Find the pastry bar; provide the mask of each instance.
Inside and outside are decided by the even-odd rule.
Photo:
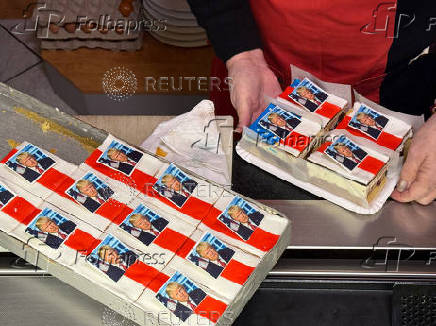
[[[5,179],[10,181],[43,199],[47,198],[54,190],[60,186],[77,167],[76,165],[67,162],[35,145],[24,142],[17,147],[11,150],[6,157],[4,157],[0,163],[0,175]]]
[[[282,106],[272,103],[271,102],[264,111],[249,128],[257,133],[257,140],[265,143],[271,146],[277,147],[291,154],[296,157],[300,157],[304,158],[315,144],[322,131],[321,124],[311,117],[305,112],[296,108],[292,109],[288,107]]]
[[[206,218],[203,219],[198,229],[204,232],[210,232],[217,235],[221,240],[239,249],[262,258],[268,252],[275,247],[281,235],[287,227],[286,221],[249,202],[241,196],[234,195],[224,190],[223,194],[210,211]]]
[[[233,301],[260,262],[260,258],[245,252],[225,243],[212,233],[207,231],[203,232],[197,229],[191,237],[192,241],[188,241],[181,246],[176,256],[171,261],[169,265],[172,268],[190,276],[192,280],[213,289],[220,295],[231,301]]]
[[[129,145],[121,140],[109,135],[103,143],[103,144],[96,148],[81,166],[82,169],[93,169],[110,178],[124,183],[131,187],[135,188],[139,191],[145,192],[147,187],[155,181],[155,177],[162,167],[164,163],[155,157],[148,155]]]
[[[65,265],[70,266],[75,264],[81,255],[86,255],[89,249],[102,233],[98,230],[74,216],[63,211],[45,202],[34,208],[34,212],[25,219],[20,221],[19,225],[11,231],[10,235],[24,242],[29,246],[36,249],[51,259],[58,261]]]
[[[291,85],[287,87],[283,93],[278,96],[277,100],[284,103],[291,103],[299,106],[312,113],[316,116],[321,119],[323,129],[327,131],[335,128],[335,127],[344,114],[344,109],[347,103],[347,101],[335,95],[328,93],[307,78],[305,78],[301,81],[296,78]]]
[[[128,186],[123,183],[110,179],[94,170],[84,170],[78,168],[58,187],[57,187],[47,199],[48,202],[79,217],[91,225],[104,232],[111,222],[117,219],[120,214],[128,208],[127,204],[135,199],[138,193],[135,189]]]
[[[354,135],[368,139],[376,143],[377,145],[401,152],[406,142],[412,137],[413,133],[411,125],[387,113],[377,111],[364,103],[355,102],[353,109],[348,112],[336,128],[339,129],[344,129]]]
[[[132,243],[127,242],[125,239],[120,239],[109,233],[102,233],[98,240],[94,242],[88,250],[88,254],[80,256],[77,261],[71,268],[77,273],[87,278],[124,299],[132,302],[137,300],[149,283],[159,272],[155,265],[149,264],[143,252],[132,247]]]
[[[383,186],[386,180],[389,157],[379,153],[375,150],[363,145],[354,138],[352,140],[346,136],[341,134],[329,138],[333,141],[326,141],[309,156],[307,160],[314,164],[308,164],[308,173],[312,183],[324,189],[360,204],[364,201],[369,202],[376,196]]]
[[[173,164],[164,164],[155,178],[152,184],[147,188],[147,192],[139,195],[145,197],[148,201],[153,203],[156,206],[162,207],[164,210],[178,212],[177,216],[184,219],[188,223],[196,225],[205,217],[223,192],[223,188],[214,184],[208,182],[194,176],[182,170]]]
[[[152,280],[139,299],[135,304],[139,305],[142,309],[164,324],[175,325],[215,325],[220,318],[224,319],[229,306],[230,302],[223,298],[218,296],[212,289],[207,288],[192,280],[190,276],[167,267]]]
[[[183,245],[196,243],[190,238],[197,227],[180,219],[160,210],[159,208],[149,204],[139,198],[128,204],[130,209],[125,212],[110,225],[107,232],[112,234],[122,241],[127,243],[131,243],[133,247],[144,253],[144,258],[143,262],[153,266],[159,270],[166,266]]]

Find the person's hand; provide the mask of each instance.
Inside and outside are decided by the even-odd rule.
[[[436,114],[433,115],[418,131],[414,137],[405,163],[402,169],[399,183],[392,194],[392,198],[401,202],[406,202],[415,201],[423,205],[429,205],[436,197]]]
[[[231,101],[237,112],[239,117],[239,123],[235,131],[241,132],[243,127],[251,124],[261,113],[265,108],[264,95],[276,98],[281,92],[281,88],[276,77],[267,64],[264,58],[262,50],[256,48],[255,50],[247,51],[240,53],[227,60],[226,64],[228,71],[228,75],[231,79],[230,95]]]

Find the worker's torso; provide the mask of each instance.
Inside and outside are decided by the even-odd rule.
[[[315,75],[319,78],[327,81],[354,85],[358,85],[367,80],[381,80],[385,71],[389,50],[392,44],[394,32],[396,3],[392,2],[381,3],[375,0],[357,1],[343,0],[251,0],[251,6],[261,34],[266,58],[281,80],[286,83],[290,82],[289,64],[293,64]],[[366,95],[377,99],[377,81],[373,81],[374,86],[370,81],[366,83],[367,92],[372,93]]]

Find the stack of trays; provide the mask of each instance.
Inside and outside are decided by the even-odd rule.
[[[95,298],[102,298],[101,293],[107,293],[140,312],[146,319],[134,319],[141,325],[149,325],[150,319],[168,324],[193,325],[228,325],[233,322],[290,242],[290,221],[272,209],[233,193],[147,153],[142,152],[109,135],[105,142],[91,154],[87,160],[79,166],[73,165],[30,143],[23,143],[8,154],[0,163],[0,230],[34,249],[49,260],[47,269],[51,273]],[[84,288],[84,279],[89,285]]]
[[[47,0],[44,9],[34,9],[33,20],[38,22],[38,37],[41,41],[41,49],[63,49],[70,50],[82,47],[95,48],[102,48],[116,50],[137,50],[141,48],[143,43],[143,28],[139,27],[141,7],[140,0],[95,0],[91,1],[79,0]]]
[[[196,19],[192,13],[186,0],[143,0],[144,14],[145,18],[160,23],[158,24],[154,23],[164,28],[152,29],[149,31],[152,36],[161,42],[167,44],[182,47],[199,47],[208,45],[206,32],[203,28],[199,27]]]

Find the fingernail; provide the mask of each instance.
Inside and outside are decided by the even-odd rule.
[[[402,192],[406,190],[408,186],[408,182],[405,180],[400,180],[397,185],[396,188],[398,192]]]

